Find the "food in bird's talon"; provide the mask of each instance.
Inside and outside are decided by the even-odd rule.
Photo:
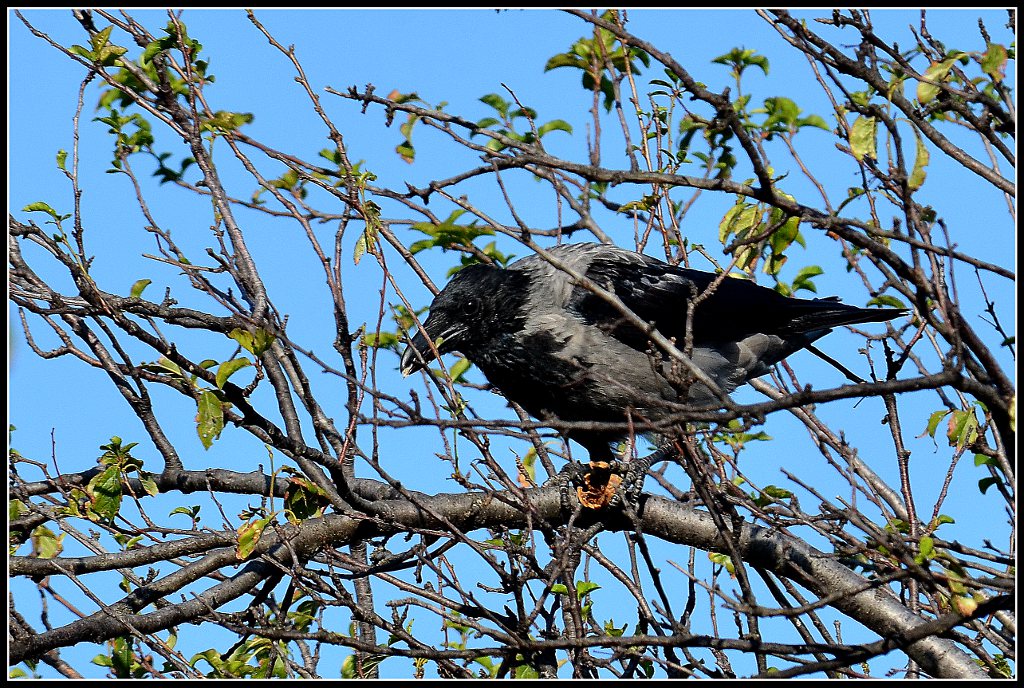
[[[585,474],[583,478],[584,485],[577,488],[577,495],[580,502],[584,507],[591,509],[600,509],[611,503],[615,497],[622,479],[619,475],[605,471],[594,470]]]
[[[476,263],[460,270],[434,299],[427,319],[414,335],[401,360],[402,374],[409,374],[445,352],[460,351],[507,397],[541,420],[623,424],[623,429],[571,428],[562,434],[586,447],[593,461],[614,459],[610,444],[627,436],[626,422],[666,422],[682,409],[722,405],[728,393],[839,326],[890,320],[906,312],[902,309],[860,308],[829,298],[807,300],[788,297],[749,281],[671,265],[642,254],[609,245],[586,243],[559,246],[546,251],[559,267],[537,254],[519,260],[505,269]],[[601,294],[569,273],[566,269],[601,289]],[[674,341],[677,348],[670,353],[662,345]]]

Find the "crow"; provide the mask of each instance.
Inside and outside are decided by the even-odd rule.
[[[467,357],[504,396],[538,419],[599,423],[660,422],[687,408],[722,406],[725,395],[751,379],[768,373],[772,366],[830,332],[836,326],[890,320],[906,312],[901,309],[861,308],[841,303],[834,297],[809,300],[787,297],[750,281],[671,265],[648,256],[611,245],[584,243],[558,246],[547,251],[552,262],[535,253],[504,268],[475,263],[459,270],[433,300],[428,316],[401,356],[401,372],[407,376],[444,352],[458,351]],[[622,440],[627,431],[583,426],[562,432],[588,450],[591,461],[612,461],[611,444]],[[652,343],[659,336],[677,349],[672,355]]]

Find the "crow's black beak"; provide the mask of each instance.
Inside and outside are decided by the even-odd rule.
[[[404,377],[416,371],[424,368],[439,355],[456,349],[465,336],[465,326],[461,323],[450,320],[443,311],[430,314],[412,338],[401,359],[400,370]]]
[[[403,353],[401,358],[400,369],[401,374],[405,377],[422,368],[425,368],[428,363],[436,358],[429,341],[421,329],[415,335]]]

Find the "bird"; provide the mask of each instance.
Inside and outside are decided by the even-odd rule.
[[[842,325],[888,321],[906,312],[897,308],[863,308],[842,303],[836,297],[803,299],[786,296],[750,280],[690,269],[610,244],[566,243],[517,260],[504,268],[479,262],[460,269],[434,298],[422,326],[413,334],[401,357],[400,370],[406,377],[446,352],[459,352],[477,367],[495,388],[540,421],[575,421],[561,433],[586,448],[592,461],[613,461],[616,447],[627,435],[629,422],[665,423],[681,410],[723,406],[724,396],[750,380],[768,373],[774,365]],[[677,351],[668,352],[652,343],[659,336]]]

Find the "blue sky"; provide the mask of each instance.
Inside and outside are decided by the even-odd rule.
[[[281,45],[294,44],[306,73],[345,139],[351,160],[363,160],[382,186],[421,185],[474,165],[475,159],[421,126],[416,132],[417,161],[409,166],[393,150],[401,140],[397,123],[388,130],[378,108],[361,115],[359,106],[322,92],[373,83],[378,94],[416,92],[423,100],[474,120],[493,114],[478,98],[492,92],[515,97],[538,111],[538,120],[563,119],[574,125],[573,136],[554,131],[544,142],[554,154],[585,160],[589,100],[574,70],[542,71],[546,60],[588,32],[584,24],[571,16],[548,10],[470,10],[312,11],[266,10],[256,14]],[[112,435],[142,443],[140,455],[159,461],[137,421],[104,376],[67,357],[42,362],[24,345],[16,312],[11,311],[9,420],[17,429],[11,442],[22,454],[44,461],[55,455],[60,471],[86,470]],[[263,143],[311,160],[329,144],[288,63],[237,10],[189,10],[183,17],[218,80],[206,91],[211,107],[256,115],[244,132]],[[54,162],[57,149],[72,149],[72,118],[83,70],[36,37],[9,13],[8,203],[18,220],[30,219],[20,208],[44,200],[60,212],[71,212],[71,189]],[[713,90],[731,83],[726,68],[710,61],[735,47],[754,48],[771,59],[770,75],[750,74],[743,83],[756,100],[781,94],[832,121],[826,100],[811,84],[805,59],[789,51],[774,30],[750,11],[637,11],[631,12],[631,30],[670,53]],[[98,94],[95,82],[86,90],[81,143],[83,206],[88,249],[98,257],[92,271],[102,289],[125,294],[139,278],[153,279],[147,297],[171,287],[183,305],[199,305],[172,269],[138,257],[155,250],[126,178],[106,173],[111,155],[105,125],[90,121]],[[296,230],[252,212],[238,211],[276,306],[290,317],[291,336],[321,354],[329,355],[333,323],[319,270]],[[1005,199],[935,156],[920,197],[936,207],[963,251],[1013,268],[1014,228],[1008,221]],[[189,469],[213,465],[243,471],[267,464],[266,450],[228,430],[208,453],[199,446],[192,421],[196,409],[170,392],[157,391],[154,396],[172,422],[168,428]],[[833,480],[798,425],[787,414],[776,414],[765,429],[777,440],[753,451],[745,466],[760,484],[783,484],[779,464],[813,480]],[[431,492],[459,489],[438,470],[421,470],[442,449],[435,430],[410,429],[380,435],[387,468],[410,487]],[[847,431],[866,461],[889,481],[897,475],[890,434],[879,422],[884,412],[878,400],[819,408],[822,417]],[[186,248],[199,254],[210,243],[208,206],[179,190],[152,185],[146,189],[150,210]],[[976,507],[978,474],[967,457],[958,469],[945,512],[956,512],[956,528],[970,538],[980,528],[1006,529],[1000,512]],[[979,50],[977,16],[982,16],[995,41],[1006,41],[1004,12],[930,11],[928,27],[950,47]],[[375,323],[384,278],[371,259],[351,264],[351,240],[347,240],[347,298],[353,323]],[[809,131],[797,137],[810,168],[822,171],[833,194],[860,182],[824,132]],[[809,234],[807,251],[793,256],[794,266],[819,263],[828,268],[818,292],[864,300],[863,287],[827,254],[831,242]],[[913,469],[920,501],[929,505],[942,484],[932,477],[947,466],[948,449],[926,438],[915,441]],[[523,219],[538,226],[554,226],[559,209],[550,193],[537,193],[534,181],[510,175],[509,187]],[[703,197],[686,220],[686,236],[716,251],[718,226],[733,197]],[[86,40],[68,11],[24,11],[28,21],[66,45]],[[880,34],[898,36],[902,47],[913,43],[907,26],[918,21],[917,11],[873,12]],[[388,393],[403,396],[421,381],[397,376],[397,356],[381,351],[377,384]],[[805,354],[792,359],[802,378],[821,388],[844,382],[818,360]],[[822,348],[864,373],[857,339],[837,331]],[[493,185],[467,185],[472,200],[505,223],[513,220]],[[222,169],[230,192],[243,199],[252,194],[256,184],[229,158]],[[344,417],[342,382],[309,368],[322,399],[337,398],[336,419]],[[932,399],[911,399],[904,423],[915,436],[938,404]],[[396,254],[388,261],[419,307],[429,303],[428,291],[414,286]],[[621,244],[632,243],[632,221],[608,215],[602,227]],[[606,121],[605,163],[622,167],[613,119]],[[227,356],[231,350],[223,341],[191,337],[191,351]],[[507,414],[498,398],[481,393],[471,400],[484,417]],[[975,277],[965,271],[958,276],[962,303],[979,300]],[[438,284],[456,258],[447,254],[424,262]],[[1011,284],[985,282],[998,305],[1016,302]],[[162,12],[131,13],[154,33],[167,22]],[[816,201],[811,188],[793,173],[791,193]],[[158,148],[180,152],[180,144],[158,129]],[[43,345],[54,346],[55,340],[38,321],[33,330]],[[1012,308],[1001,309],[1004,325],[1014,327]],[[508,461],[523,447],[510,447],[496,458]],[[450,212],[442,201],[430,206],[442,218]],[[400,217],[400,208],[384,206],[384,217]],[[615,198],[626,201],[635,190],[620,189]],[[522,255],[524,250],[504,241],[504,250]],[[323,226],[320,239],[329,239],[334,227]],[[792,160],[778,151],[778,163],[792,165]],[[754,401],[758,395],[743,391],[741,400]],[[268,175],[285,171],[268,164]],[[140,161],[140,178],[150,174]],[[644,78],[661,76],[654,68]]]

